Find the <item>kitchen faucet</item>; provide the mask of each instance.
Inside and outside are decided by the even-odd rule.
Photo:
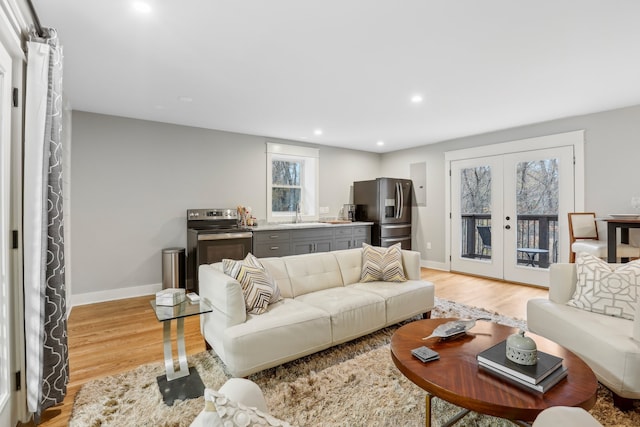
[[[295,212],[294,223],[301,223],[302,221],[301,214],[300,205],[298,202],[295,207]]]

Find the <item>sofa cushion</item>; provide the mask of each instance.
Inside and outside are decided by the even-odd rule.
[[[375,294],[344,287],[336,287],[302,295],[296,298],[296,300],[320,309],[329,313],[331,320],[331,327],[333,344],[338,344],[374,331],[385,326],[385,302],[383,298]]]
[[[255,267],[263,270],[264,274],[263,278],[266,284],[268,284],[272,289],[271,297],[269,302],[274,303],[282,299],[279,287],[259,259],[249,252],[246,257],[242,261],[227,259],[222,259],[222,264],[223,272],[233,278],[238,279],[241,268],[244,265]]]
[[[398,282],[406,281],[402,261],[401,245],[398,243],[387,248],[377,247],[363,243],[361,282],[381,281]]]
[[[640,284],[640,261],[634,261],[629,263],[612,266],[599,258],[585,253],[579,253],[576,260],[577,280],[578,280],[574,294],[567,304],[574,307],[593,312],[633,320],[635,315],[637,297]]]
[[[290,278],[292,291],[294,297],[325,289],[343,286],[342,277],[338,263],[335,257],[331,252],[283,257]]]
[[[325,311],[296,300],[286,298],[276,303],[269,305],[266,312],[259,316],[248,314],[246,322],[227,328],[223,331],[224,362],[233,376],[241,377],[328,348],[332,344],[330,315]]]
[[[424,281],[410,280],[402,283],[386,282],[377,282],[357,283],[347,286],[350,288],[368,292],[378,295],[385,300],[386,308],[386,325],[390,325],[409,318],[415,315],[424,313],[432,310],[434,305],[434,285],[426,286]]]

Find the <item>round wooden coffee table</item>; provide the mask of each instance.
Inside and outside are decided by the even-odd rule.
[[[471,411],[508,419],[523,425],[534,420],[541,411],[552,406],[568,406],[581,407],[588,410],[596,403],[597,380],[593,372],[579,357],[556,343],[532,333],[526,333],[536,341],[538,349],[563,358],[563,364],[568,370],[567,377],[544,394],[525,390],[480,369],[476,359],[477,354],[512,335],[519,329],[481,320],[464,336],[449,340],[434,338],[424,341],[420,338],[430,335],[438,325],[455,319],[428,319],[413,322],[398,329],[391,338],[391,356],[398,369],[411,381],[426,391],[426,426],[431,426],[431,398],[434,396],[466,409],[450,421],[455,422]],[[440,360],[424,363],[411,355],[411,350],[424,345],[440,353]]]

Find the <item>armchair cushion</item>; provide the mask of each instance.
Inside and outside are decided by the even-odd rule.
[[[640,285],[640,262],[636,261],[617,266],[613,266],[603,261],[599,258],[585,253],[579,253],[576,261],[577,279],[576,288],[572,298],[568,301],[568,305],[585,310],[601,314],[633,320],[636,312],[636,303]]]

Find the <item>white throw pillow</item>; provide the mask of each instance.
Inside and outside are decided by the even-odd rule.
[[[586,253],[578,253],[576,260],[577,282],[574,295],[567,303],[568,305],[592,312],[633,320],[636,313],[636,308],[640,286],[640,260],[633,261],[625,264],[611,265],[597,257]]]
[[[363,243],[362,264],[362,268],[360,282],[384,281],[391,282],[403,282],[407,280],[404,271],[402,263],[402,255],[400,242],[387,248],[373,246]]]
[[[189,427],[240,427],[259,426],[292,427],[289,423],[277,419],[253,407],[248,407],[240,403],[235,402],[229,399],[225,394],[206,388],[204,394],[205,402],[205,406],[203,410],[192,423]]]
[[[205,402],[212,402],[223,426],[228,427],[270,426],[279,427],[292,427],[289,423],[280,420],[255,408],[245,406],[241,403],[232,401],[223,394],[210,389],[205,389]]]

